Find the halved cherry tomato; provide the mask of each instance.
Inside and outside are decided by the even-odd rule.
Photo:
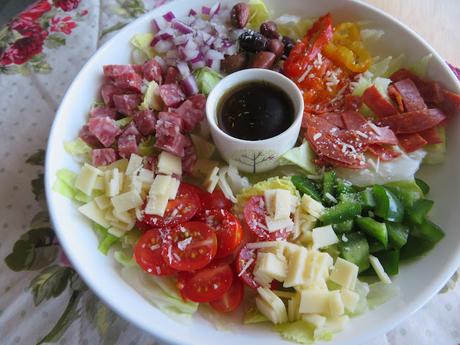
[[[175,273],[176,271],[170,267],[168,265],[164,260],[161,254],[162,242],[160,231],[157,229],[151,229],[153,230],[146,231],[138,241],[134,249],[134,257],[136,261],[143,270],[154,275],[170,275]]]
[[[216,258],[222,258],[229,255],[237,248],[241,241],[243,236],[243,232],[242,227],[238,219],[234,215],[227,211],[222,209],[219,210],[215,209],[205,210],[204,216],[206,224],[212,228],[216,232],[218,246]]]
[[[214,192],[210,193],[204,193],[200,196],[204,210],[219,209],[229,210],[233,207],[233,203],[230,200],[226,198],[223,192],[219,190],[215,190]]]
[[[181,271],[192,271],[200,269],[208,265],[215,256],[217,251],[217,238],[213,230],[207,224],[200,222],[194,221],[178,225],[170,229],[169,233],[164,240],[162,251],[163,258],[171,268]]]
[[[240,305],[243,299],[244,293],[244,287],[242,283],[239,279],[233,279],[233,282],[229,290],[222,295],[219,299],[209,302],[213,309],[223,313],[228,313],[233,311],[237,309]]]
[[[230,289],[233,281],[233,272],[229,265],[220,265],[216,266],[209,266],[199,271],[193,273],[191,272],[179,272],[178,277],[178,288],[183,298],[196,302],[209,302],[219,298]]]
[[[144,214],[143,219],[137,222],[137,226],[142,230],[147,230],[153,228],[162,228],[166,226],[173,226],[187,221],[193,218],[200,207],[200,200],[195,190],[197,188],[185,183],[181,183],[176,198],[169,201],[165,212],[163,216],[152,215]]]
[[[287,239],[291,232],[287,229],[278,230],[273,232],[268,231],[265,218],[267,213],[263,196],[254,196],[245,204],[243,212],[244,216],[244,220],[248,229],[252,231],[256,235],[259,240],[264,241],[268,241],[283,240]]]
[[[248,286],[255,289],[260,286],[254,279],[253,271],[255,266],[257,254],[256,256],[256,250],[247,248],[245,245],[240,251],[237,258],[236,263],[236,270],[240,279]]]

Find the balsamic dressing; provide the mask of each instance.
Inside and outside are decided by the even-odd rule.
[[[217,119],[218,125],[224,132],[233,137],[245,140],[254,141],[268,139],[280,134],[289,128],[293,122],[294,118],[294,106],[292,101],[285,91],[272,84],[260,81],[255,81],[238,85],[227,91],[220,101],[217,108]]]

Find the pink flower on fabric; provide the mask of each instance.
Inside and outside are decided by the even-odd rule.
[[[76,27],[77,27],[77,24],[73,21],[71,16],[67,16],[62,18],[60,17],[55,17],[50,20],[50,31],[53,32],[61,32],[68,35],[71,34],[72,30]]]
[[[44,37],[38,35],[34,35],[29,37],[24,37],[20,39],[15,42],[5,51],[1,57],[0,63],[4,65],[8,65],[12,63],[19,65],[23,64],[29,60],[34,56],[42,52],[43,47]]]
[[[18,32],[23,36],[27,37],[36,36],[41,36],[46,38],[47,34],[39,24],[28,17],[18,16],[9,23],[8,26],[11,30],[14,30]]]
[[[36,20],[40,18],[43,14],[51,10],[51,6],[48,0],[41,0],[36,2],[28,7],[22,12],[19,15],[19,17],[31,20]]]
[[[55,7],[58,7],[67,12],[73,10],[78,7],[78,6],[81,1],[82,0],[54,0],[53,2]]]

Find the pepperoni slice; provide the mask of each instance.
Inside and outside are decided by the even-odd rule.
[[[367,120],[359,112],[353,111],[349,111],[341,113],[341,115],[344,125],[345,128],[351,130],[357,130],[359,129],[367,123]]]
[[[394,115],[398,113],[396,108],[387,100],[383,96],[374,85],[366,89],[362,97],[364,103],[379,117],[384,117]]]
[[[346,127],[343,120],[342,121],[342,117],[340,113],[336,113],[332,112],[330,113],[326,113],[321,115],[321,117],[325,119],[334,126],[335,126],[342,129]]]
[[[394,150],[390,147],[379,145],[374,144],[368,146],[368,152],[373,155],[379,158],[383,161],[389,161],[401,156],[400,152]]]
[[[397,134],[405,134],[416,133],[436,126],[440,123],[446,119],[446,115],[440,110],[435,108],[425,110],[409,112],[386,117],[379,120],[378,123],[381,126],[388,126]]]
[[[421,135],[417,133],[412,133],[414,134],[402,134],[398,135],[399,143],[400,146],[408,153],[415,151],[420,148],[424,146],[428,143]]]
[[[409,112],[414,111],[428,109],[420,93],[415,84],[411,79],[407,78],[394,83],[394,86],[397,90],[401,96],[405,109]]]
[[[443,141],[439,135],[439,134],[436,127],[433,127],[431,128],[418,133],[426,140],[428,144],[438,144],[443,142]]]

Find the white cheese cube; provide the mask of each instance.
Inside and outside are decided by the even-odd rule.
[[[172,200],[173,200],[176,198],[178,190],[180,185],[180,181],[178,179],[172,178],[168,186],[168,188],[166,194],[167,194],[169,199]]]
[[[138,194],[142,194],[144,191],[144,187],[142,183],[138,178],[137,176],[133,175],[129,176],[125,176],[125,188],[122,190],[125,192],[134,191],[138,193]]]
[[[329,292],[329,315],[332,317],[337,317],[343,314],[345,309],[344,304],[341,297],[340,291],[335,290],[337,291],[333,291]]]
[[[192,175],[197,178],[202,179],[204,179],[211,174],[211,173],[214,168],[219,166],[219,162],[205,159],[198,159],[192,169]]]
[[[111,202],[110,198],[104,195],[103,195],[96,197],[94,200],[99,208],[99,209],[104,210],[108,208],[112,205]]]
[[[355,311],[358,304],[360,298],[359,294],[353,291],[346,289],[344,289],[340,291],[340,292],[345,308],[347,311],[352,313]]]
[[[323,214],[325,209],[323,205],[319,202],[315,200],[308,195],[304,194],[301,199],[301,206],[307,213],[316,218],[318,218]]]
[[[337,258],[333,269],[330,276],[330,280],[344,288],[353,290],[355,286],[359,270],[358,266],[352,263],[341,258]]]
[[[299,207],[295,209],[294,214],[294,220],[293,231],[291,237],[294,240],[298,238],[300,236],[301,232],[301,211],[300,207]]]
[[[134,227],[135,223],[126,223],[121,221],[117,219],[113,221],[110,221],[110,225],[113,227],[126,231],[129,231]]]
[[[169,195],[166,194],[162,195],[152,195],[154,196],[148,198],[148,201],[144,210],[145,214],[150,214],[154,215],[163,216],[167,206],[168,202],[168,196]]]
[[[93,189],[96,183],[96,178],[102,175],[102,171],[86,163],[85,163],[76,179],[75,183],[75,187],[87,195],[91,195]]]
[[[313,248],[314,249],[318,249],[326,247],[335,244],[339,242],[339,240],[334,231],[331,225],[315,228],[312,230]]]
[[[142,205],[143,202],[141,198],[137,192],[132,190],[132,191],[127,192],[122,194],[120,194],[111,198],[112,203],[116,212],[121,212],[133,209],[141,205]]]
[[[165,151],[163,151],[159,154],[158,158],[158,162],[157,167],[159,173],[167,175],[174,174],[178,175],[182,175],[182,165],[181,158]]]
[[[109,222],[117,222],[118,220],[113,214],[113,207],[107,208],[109,209],[104,210],[104,218]]]
[[[127,159],[121,159],[114,162],[107,166],[100,168],[103,169],[105,171],[116,169],[117,169],[121,172],[125,172],[129,163]]]
[[[206,140],[202,137],[197,135],[191,134],[190,137],[195,148],[196,152],[198,158],[205,159],[209,159],[213,154],[215,150],[215,145]]]
[[[218,184],[222,192],[224,193],[225,197],[234,203],[238,202],[237,201],[236,197],[235,197],[231,188],[227,181],[226,174],[227,168],[221,168],[218,175]]]
[[[369,261],[374,270],[381,281],[386,284],[391,284],[391,280],[387,273],[385,271],[378,258],[372,255],[369,255]]]
[[[284,304],[280,298],[274,294],[271,290],[267,288],[259,287],[257,290],[259,295],[256,299],[256,305],[259,311],[268,318],[275,324],[284,323],[288,321],[286,309]]]
[[[296,321],[300,319],[299,309],[300,305],[300,294],[296,293],[293,297],[288,300],[287,312],[289,321],[292,322]]]
[[[112,226],[108,229],[108,233],[116,237],[123,237],[126,232],[126,231]]]
[[[301,295],[299,311],[302,314],[320,314],[327,315],[329,312],[329,291],[315,290],[302,290],[300,295]]]
[[[278,189],[277,191],[276,189],[275,200],[275,209],[274,218],[275,220],[279,220],[289,218],[291,212],[292,202],[292,198],[291,193],[287,190],[282,189]]]
[[[104,191],[105,189],[105,182],[104,177],[102,174],[101,176],[97,176],[96,179],[95,184],[93,188],[94,188],[94,190]]]
[[[324,326],[326,322],[327,318],[318,314],[306,314],[301,316],[301,319],[305,321],[313,326],[317,328],[320,327]]]
[[[295,289],[299,291],[306,290],[323,290],[327,291],[328,289],[328,287],[326,281],[322,278],[320,278],[314,281],[309,281],[300,286],[296,286]]]
[[[125,174],[128,175],[132,175],[134,174],[142,168],[143,164],[143,159],[142,157],[138,155],[133,153],[134,154],[131,154],[128,164],[126,168]]]
[[[154,180],[150,188],[149,195],[149,197],[152,197],[156,195],[167,195],[168,190],[170,182],[171,182],[171,176],[167,175],[157,175]]]
[[[207,191],[207,192],[212,193],[216,187],[218,183],[219,179],[218,176],[219,168],[215,166],[206,180],[205,179],[204,186]]]
[[[329,268],[332,267],[333,261],[332,257],[328,253],[324,253],[317,251],[309,251],[308,253],[307,260],[304,273],[304,281],[306,284],[320,280],[323,280],[329,276]]]
[[[269,216],[266,216],[265,219],[268,231],[273,232],[277,231],[281,229],[292,229],[294,225],[293,221],[289,218],[275,220],[275,219]]]
[[[264,192],[264,196],[265,206],[268,214],[272,217],[274,217],[275,213],[275,197],[277,190],[275,189],[270,189],[265,191]]]
[[[112,197],[118,195],[120,192],[120,174],[118,168],[114,168],[113,170],[108,170],[104,173],[104,177],[106,186],[105,190],[106,196]]]
[[[103,211],[98,207],[95,201],[92,201],[78,208],[78,211],[93,221],[105,228],[109,228],[109,222],[105,219]]]
[[[297,285],[301,285],[304,281],[303,273],[304,273],[308,252],[306,248],[298,246],[299,248],[295,252],[288,256],[288,260],[287,273],[286,278],[283,284],[284,287],[293,287]]]
[[[124,223],[129,224],[130,224],[135,222],[133,215],[127,211],[119,212],[118,212],[115,210],[113,210],[113,214],[116,219]]]
[[[138,171],[137,176],[138,180],[145,184],[149,185],[153,183],[154,179],[154,175],[153,171],[146,169],[142,168]]]
[[[271,280],[275,279],[279,281],[283,281],[286,277],[287,265],[285,260],[280,260],[280,258],[274,254],[268,253],[258,252],[257,257],[256,264],[254,268],[254,276],[256,281],[260,280],[262,285],[266,285],[267,281],[271,282]]]

